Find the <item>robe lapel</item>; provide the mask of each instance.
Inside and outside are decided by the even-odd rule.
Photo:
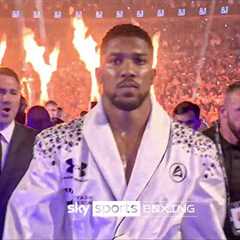
[[[126,187],[125,173],[124,172],[123,166],[113,134],[104,112],[103,107],[100,101],[97,106],[91,110],[85,119],[84,123],[83,132],[83,136],[101,172],[103,177],[110,188],[116,200],[121,200],[125,191]]]
[[[170,131],[170,118],[161,107],[161,106],[152,99],[153,106],[152,107],[152,111],[148,122],[138,151],[136,160],[128,186],[124,196],[124,200],[137,200],[139,196],[143,191],[146,186],[154,173],[163,159],[166,151],[169,139]]]

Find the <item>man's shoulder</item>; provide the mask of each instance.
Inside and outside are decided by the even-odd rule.
[[[189,154],[192,150],[195,153],[205,157],[216,153],[216,150],[215,145],[211,139],[204,135],[200,132],[194,130],[188,127],[183,124],[173,121],[172,128],[172,139],[173,145],[178,145],[182,148],[186,150]]]
[[[66,138],[70,138],[73,140],[78,136],[82,135],[81,134],[82,129],[83,125],[83,118],[79,118],[79,119],[72,120],[71,122],[67,123],[62,123],[46,129],[41,132],[38,136],[39,137],[43,139],[49,139],[54,137],[58,137],[66,139]]]
[[[78,145],[82,138],[83,118],[79,118],[72,121],[68,123],[63,123],[44,130],[40,133],[37,135],[37,139],[36,144],[39,147],[44,150],[44,152],[48,151],[50,153],[57,150],[64,148],[68,151],[73,147],[73,146]]]
[[[208,137],[214,141],[215,141],[216,128],[213,126],[212,126],[208,128],[202,132],[204,135]]]
[[[29,136],[36,137],[36,136],[38,133],[38,131],[32,128],[26,126],[20,123],[16,122],[15,124],[15,128],[18,134],[18,131],[21,136],[24,132],[24,134]]]

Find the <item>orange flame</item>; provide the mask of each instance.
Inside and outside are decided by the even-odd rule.
[[[99,93],[97,81],[95,73],[95,68],[99,67],[100,61],[100,56],[96,49],[97,44],[94,40],[91,35],[90,35],[86,37],[87,28],[84,23],[82,19],[73,18],[73,22],[74,32],[73,44],[76,49],[77,50],[82,61],[84,62],[87,69],[90,72],[91,76],[92,85],[91,90],[91,95],[90,99],[91,101],[95,101],[99,99]]]
[[[153,65],[152,63],[153,68],[156,68],[157,66],[158,58],[159,42],[160,36],[160,32],[156,32],[152,37],[153,51]],[[151,89],[151,93],[154,97],[155,95],[154,87],[152,84]]]
[[[160,32],[156,32],[152,37],[153,49],[154,50],[153,53],[153,68],[156,68],[158,60],[158,54],[159,46]]]
[[[0,65],[2,62],[2,60],[4,56],[7,44],[6,43],[6,35],[4,34],[1,41],[0,42]]]
[[[23,92],[22,90],[22,95],[25,95],[23,96],[27,95],[28,104],[31,106],[33,105],[33,95],[32,97],[33,92],[32,94],[31,84],[33,81],[33,79],[28,77],[22,77],[21,79],[21,83],[25,86],[26,90],[25,91],[27,92]]]
[[[60,48],[54,48],[54,49],[51,53],[49,59],[50,64],[45,63],[43,56],[45,51],[45,47],[41,46],[39,46],[36,42],[34,38],[34,34],[31,29],[25,28],[24,31],[23,37],[23,41],[24,49],[26,53],[25,60],[26,63],[31,63],[35,71],[39,73],[41,84],[41,92],[40,101],[42,104],[46,101],[48,100],[48,90],[47,92],[48,83],[50,82],[52,74],[57,68],[57,62],[60,50],[58,49]]]

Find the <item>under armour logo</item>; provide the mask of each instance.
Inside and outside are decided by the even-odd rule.
[[[181,163],[173,163],[175,164],[171,165],[169,173],[172,180],[176,182],[181,182],[185,179],[187,175],[187,171],[185,166]]]
[[[66,162],[68,166],[69,167],[65,170],[69,173],[73,174],[73,170],[77,171],[78,172],[78,176],[81,178],[85,176],[86,174],[86,172],[87,164],[83,162],[82,161],[80,166],[78,166],[73,163],[73,159],[67,159]]]

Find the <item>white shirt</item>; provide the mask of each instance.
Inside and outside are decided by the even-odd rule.
[[[15,125],[15,121],[12,121],[6,128],[0,131],[1,136],[2,152],[2,158],[0,162],[1,162],[1,169],[3,169],[6,159],[6,156],[8,151],[9,145],[11,140]]]

